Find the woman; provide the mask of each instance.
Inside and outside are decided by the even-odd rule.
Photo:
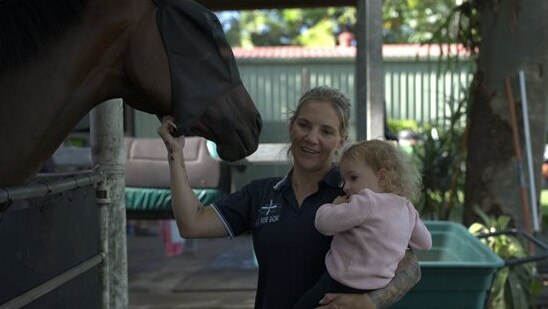
[[[348,136],[350,106],[348,98],[335,89],[324,86],[309,90],[301,98],[289,124],[290,146],[289,152],[292,156],[293,168],[285,177],[267,178],[253,181],[238,191],[206,207],[200,204],[193,193],[186,177],[183,154],[184,138],[175,139],[171,134],[175,127],[170,119],[165,119],[158,132],[167,145],[169,156],[173,211],[182,237],[189,238],[235,237],[247,232],[252,232],[254,249],[259,265],[259,276],[255,308],[290,308],[315,283],[325,270],[324,258],[330,247],[331,237],[322,235],[314,228],[315,213],[322,204],[330,202],[343,193],[341,176],[333,163],[336,153],[340,150]],[[322,308],[371,308],[389,306],[401,298],[420,279],[420,271],[415,256],[409,253],[400,263],[395,277],[387,287],[367,294],[329,294],[321,300]]]

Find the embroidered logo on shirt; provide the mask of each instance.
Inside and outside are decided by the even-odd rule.
[[[281,208],[277,203],[276,205],[272,199],[271,198],[270,202],[260,207],[258,211],[258,216],[255,225],[259,225],[269,223],[276,222],[280,220],[279,216],[280,208]]]

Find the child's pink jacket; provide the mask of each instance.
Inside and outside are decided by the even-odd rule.
[[[325,235],[334,235],[330,249],[325,258],[327,269],[332,278],[347,286],[359,289],[377,289],[383,287],[393,278],[398,263],[403,257],[408,247],[419,249],[430,249],[432,245],[431,234],[419,217],[418,213],[410,201],[395,194],[385,193],[376,193],[368,189],[364,189],[357,194],[351,196],[348,203],[343,203],[339,205],[325,204],[319,208],[316,215],[315,224],[318,231]]]

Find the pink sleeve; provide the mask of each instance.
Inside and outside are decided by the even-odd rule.
[[[409,244],[411,248],[426,250],[431,249],[432,245],[432,239],[430,233],[423,222],[419,217],[418,213],[416,213],[415,226],[413,231],[411,237]]]
[[[364,199],[356,195],[352,195],[348,203],[343,203],[338,205],[332,204],[325,204],[320,207],[316,213],[315,222],[316,229],[321,233],[325,235],[330,236],[350,229],[361,224],[365,219],[369,213],[371,207],[368,207],[369,203]],[[363,205],[365,201],[367,205]]]

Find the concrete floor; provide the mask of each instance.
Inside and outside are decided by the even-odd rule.
[[[253,309],[257,271],[252,259],[251,238],[247,236],[239,237],[233,240],[227,239],[207,239],[195,240],[191,243],[187,243],[183,254],[173,257],[168,257],[163,244],[153,226],[151,235],[145,236],[128,235],[129,304],[132,309],[170,309],[174,308],[187,309]],[[548,308],[548,275],[544,281],[544,286],[535,308]],[[548,274],[548,263],[543,263],[538,270]]]
[[[214,309],[219,308],[244,309],[253,308],[254,302],[257,270],[252,261],[250,237],[240,237],[234,240],[226,239],[210,239],[194,240],[192,245],[187,247],[183,254],[173,257],[168,257],[159,236],[136,236],[128,235],[128,258],[129,298],[130,308],[138,309],[181,308],[195,309],[202,308]]]

